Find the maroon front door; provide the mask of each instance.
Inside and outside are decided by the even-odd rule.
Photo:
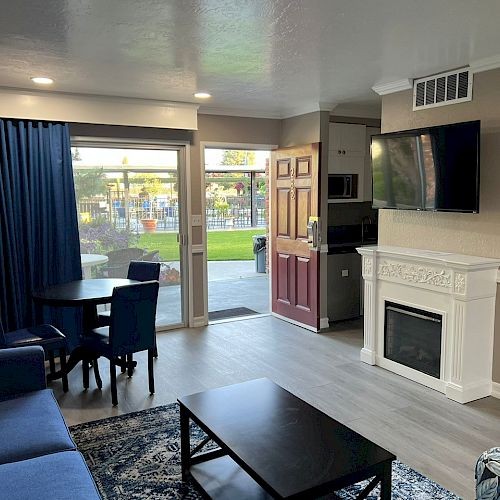
[[[280,149],[273,152],[271,166],[271,224],[272,278],[272,311],[285,319],[300,323],[309,328],[319,330],[319,302],[318,298],[319,278],[319,250],[310,246],[308,242],[307,225],[310,218],[319,216],[319,144],[315,143],[298,147]]]

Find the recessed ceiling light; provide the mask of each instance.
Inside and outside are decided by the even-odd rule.
[[[204,92],[196,92],[195,94],[194,92],[194,97],[201,99],[207,99],[211,97],[212,97],[210,93]]]
[[[54,80],[50,78],[46,77],[32,77],[31,79],[34,83],[44,85],[49,85],[54,83]]]

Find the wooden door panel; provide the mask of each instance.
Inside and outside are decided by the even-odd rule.
[[[300,177],[310,177],[312,173],[312,158],[311,156],[308,156],[304,157],[298,157],[296,160],[297,169],[296,170],[298,179]]]
[[[277,300],[286,304],[290,306],[292,299],[290,292],[291,290],[290,283],[291,278],[290,267],[291,260],[290,255],[284,254],[278,254],[278,279],[277,288],[278,292],[277,296]]]
[[[277,199],[278,206],[277,215],[277,233],[279,237],[289,238],[291,237],[290,230],[290,217],[291,213],[290,206],[290,188],[284,187],[286,188],[278,188],[277,193]]]
[[[296,258],[295,281],[295,301],[296,307],[300,308],[308,312],[311,310],[311,303],[310,284],[311,280],[310,271],[310,258],[298,257]]]
[[[295,234],[297,239],[307,239],[307,226],[309,218],[311,214],[311,188],[298,188],[296,191],[296,211],[295,209],[296,217],[296,227]]]
[[[290,178],[291,168],[291,160],[290,158],[286,158],[284,159],[279,159],[277,163],[277,177],[280,178]]]
[[[320,144],[310,144],[281,150],[273,152],[270,171],[271,211],[272,283],[272,311],[315,330],[319,329],[319,308],[318,304],[319,268],[318,248],[310,248],[307,239],[307,225],[310,217],[319,217],[319,168]]]

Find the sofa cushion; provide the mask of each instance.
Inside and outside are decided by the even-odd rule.
[[[8,492],[8,500],[25,500],[29,499],[46,500],[97,500],[101,498],[88,468],[81,454],[76,451],[67,451],[38,457],[17,462],[0,465],[0,482],[3,492]]]
[[[22,396],[0,402],[0,464],[27,459],[50,453],[77,449],[71,437],[57,403],[50,388],[23,394]]]

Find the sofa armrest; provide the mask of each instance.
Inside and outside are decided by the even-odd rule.
[[[0,349],[0,398],[3,398],[14,395],[44,389],[46,388],[45,365],[45,359],[43,347],[38,346],[23,347]]]

